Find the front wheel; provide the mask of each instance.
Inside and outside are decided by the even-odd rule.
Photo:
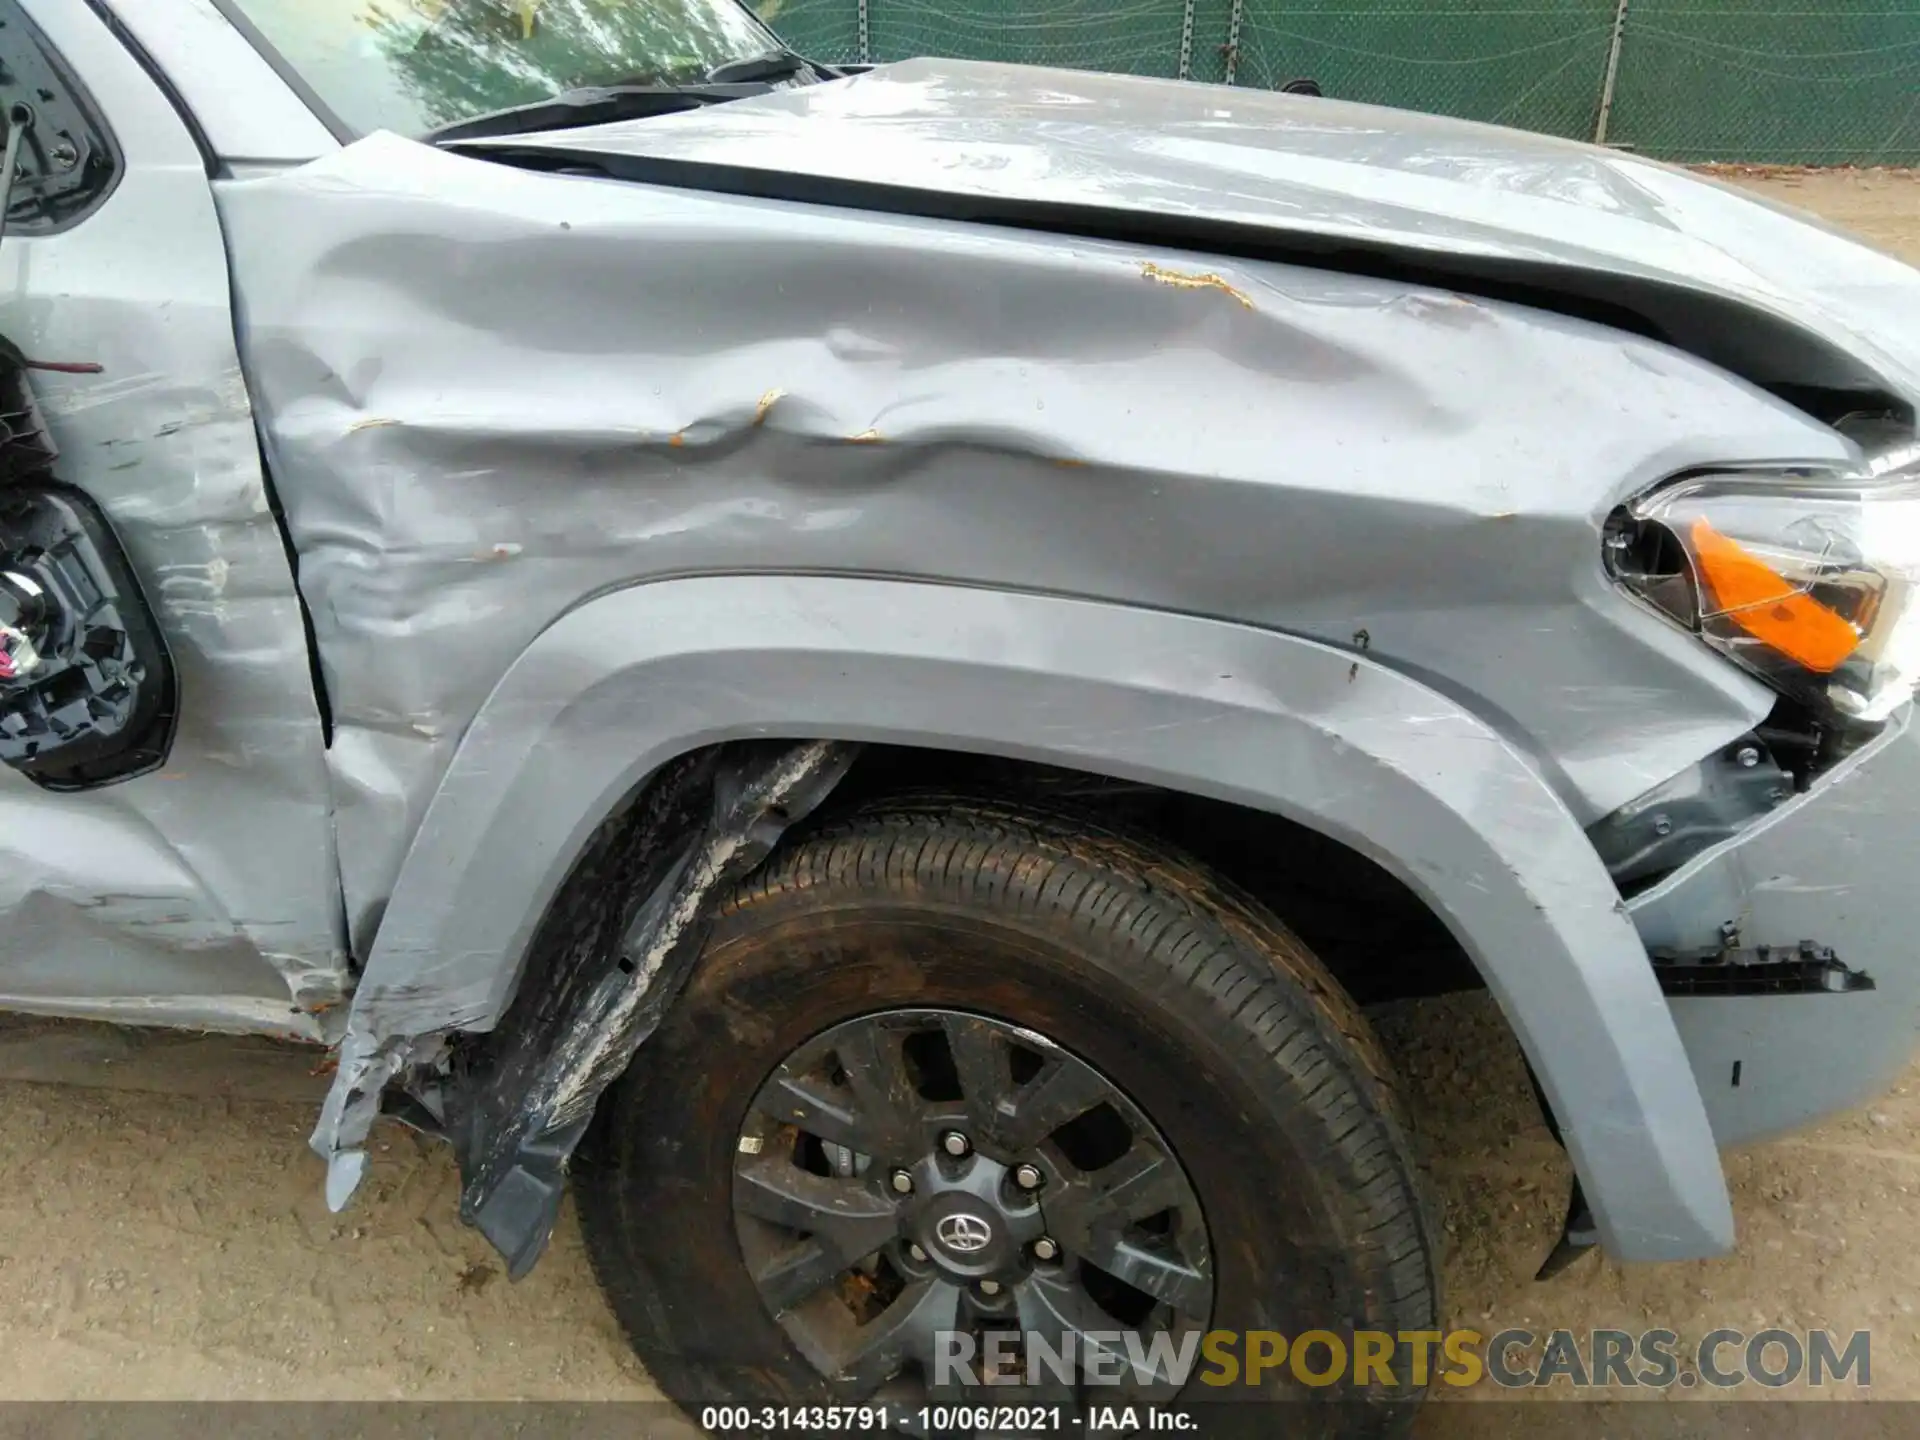
[[[809,836],[775,857],[723,905],[687,992],[604,1106],[578,1180],[582,1221],[598,1277],[644,1365],[682,1407],[888,1403],[896,1416],[962,1405],[1118,1406],[1173,1400],[1251,1422],[1253,1433],[1397,1434],[1423,1393],[1403,1335],[1437,1328],[1437,1277],[1431,1227],[1384,1061],[1366,1024],[1321,965],[1272,918],[1177,856],[1059,819],[949,800],[866,811]],[[1372,1332],[1376,1366],[1354,1383],[1356,1332]],[[1323,1401],[1292,1407],[1277,1426],[1270,1403]]]

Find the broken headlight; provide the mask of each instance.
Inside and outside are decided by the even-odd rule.
[[[1908,446],[1849,473],[1806,471],[1702,474],[1662,485],[1618,510],[1606,525],[1606,556],[1610,574],[1624,588],[1699,637],[1783,694],[1857,722],[1878,722],[1909,699],[1920,680],[1920,446]]]

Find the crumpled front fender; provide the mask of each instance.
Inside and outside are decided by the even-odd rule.
[[[1733,1239],[1728,1195],[1694,1076],[1638,935],[1580,825],[1526,755],[1460,704],[1357,653],[1233,623],[1054,597],[867,579],[733,575],[654,582],[596,598],[549,627],[513,664],[466,733],[410,850],[355,997],[338,1075],[313,1143],[333,1161],[333,1199],[343,1200],[387,1080],[431,1055],[451,1032],[491,1029],[507,1007],[533,930],[592,832],[658,767],[697,746],[748,737],[841,738],[994,753],[1152,783],[1282,814],[1363,851],[1420,893],[1463,944],[1511,1022],[1550,1099],[1609,1251],[1628,1260],[1717,1254]]]

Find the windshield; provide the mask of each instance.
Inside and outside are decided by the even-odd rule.
[[[487,112],[543,99],[568,89],[671,78],[697,79],[715,66],[767,52],[777,42],[734,0],[227,0],[338,117],[358,132],[386,129],[416,135]]]

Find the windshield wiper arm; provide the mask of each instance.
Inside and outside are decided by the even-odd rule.
[[[626,119],[645,118],[769,92],[771,82],[794,77],[811,84],[840,73],[831,68],[815,64],[789,49],[779,48],[717,65],[698,80],[678,81],[639,75],[612,84],[571,89],[548,98],[509,107],[438,127],[421,138],[431,144],[586,126]]]
[[[436,144],[550,130],[566,129],[677,112],[767,92],[765,83],[729,81],[682,84],[628,84],[567,90],[546,99],[509,107],[441,126],[420,137],[426,142]]]
[[[723,63],[708,71],[705,78],[708,83],[734,83],[780,79],[804,73],[811,79],[820,78],[817,69],[802,56],[790,50],[777,49],[756,55]]]

